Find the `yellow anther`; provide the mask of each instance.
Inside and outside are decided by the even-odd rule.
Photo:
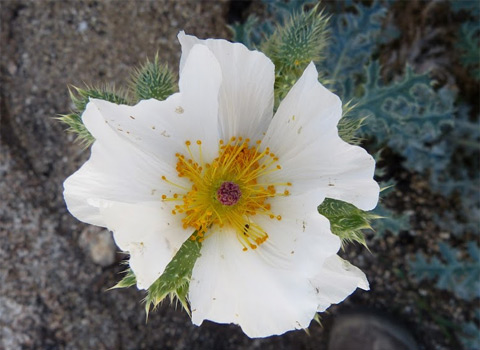
[[[177,204],[171,212],[175,215],[181,215],[182,226],[186,229],[193,229],[197,231],[194,240],[202,240],[208,237],[208,231],[213,227],[225,227],[233,228],[244,251],[256,248],[268,239],[268,234],[259,226],[255,224],[254,215],[262,215],[275,219],[281,220],[281,216],[271,211],[270,198],[282,195],[290,195],[289,191],[285,190],[277,193],[277,186],[285,186],[285,183],[264,183],[264,179],[268,179],[268,175],[281,167],[274,163],[279,160],[268,147],[260,151],[261,140],[256,141],[253,147],[249,146],[250,139],[232,136],[226,145],[224,140],[219,140],[218,153],[217,157],[209,161],[203,158],[201,146],[197,155],[191,152],[189,140],[185,141],[188,153],[182,154],[176,153],[177,162],[176,167],[177,175],[190,183],[186,188],[162,176],[163,180],[176,188],[180,188],[181,192],[176,191],[170,198],[163,194],[161,199],[177,200]],[[237,186],[240,193],[238,202],[233,205],[228,204],[225,199],[220,200],[217,191],[224,182],[231,182]],[[201,145],[201,140],[196,140],[197,145]],[[232,188],[224,186],[224,190]],[[291,187],[291,182],[286,184]]]

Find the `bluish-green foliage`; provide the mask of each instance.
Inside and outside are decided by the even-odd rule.
[[[379,2],[374,2],[371,7],[356,5],[353,6],[354,12],[339,13],[331,17],[331,23],[330,27],[331,39],[325,55],[326,59],[318,64],[320,70],[326,74],[330,87],[345,101],[352,99],[356,93],[355,91],[365,74],[365,67],[372,59],[373,54],[377,51],[377,47],[385,33],[382,29],[382,21],[387,12],[387,8],[381,6]]]
[[[368,116],[359,133],[366,138],[374,138],[378,146],[387,145],[405,157],[408,168],[423,172],[433,166],[442,170],[446,161],[444,148],[438,141],[444,129],[453,122],[453,110],[454,94],[446,89],[435,91],[429,74],[416,74],[410,66],[406,66],[404,75],[389,82],[382,78],[380,64],[374,57],[380,43],[394,37],[397,33],[391,28],[385,29],[382,23],[388,8],[375,1],[370,8],[358,4],[352,6],[355,11],[332,16],[331,21],[331,42],[328,48],[327,59],[320,63],[319,68],[326,72],[326,82],[339,94],[343,101],[349,101],[355,106],[348,117],[356,119]]]
[[[420,280],[436,280],[436,285],[438,289],[452,291],[457,297],[468,300],[475,298],[480,297],[480,251],[476,242],[471,241],[467,243],[468,258],[459,259],[460,255],[458,250],[451,247],[444,243],[439,243],[442,260],[434,257],[428,262],[422,254],[417,254],[416,259],[410,263],[411,272]]]
[[[477,308],[475,311],[476,322],[466,322],[461,325],[458,338],[464,347],[465,350],[476,350],[480,349],[480,331],[478,327],[478,322],[480,322],[480,308]]]
[[[372,61],[366,66],[365,83],[360,85],[362,91],[360,97],[352,97],[356,107],[353,112],[360,116],[370,116],[361,129],[363,135],[373,136],[379,145],[387,145],[405,157],[406,167],[421,172],[436,166],[441,172],[446,165],[445,151],[437,147],[442,131],[453,124],[453,94],[445,88],[435,92],[431,87],[432,81],[427,74],[415,74],[409,66],[406,67],[404,77],[389,84],[383,83],[380,74],[380,64],[376,61]]]

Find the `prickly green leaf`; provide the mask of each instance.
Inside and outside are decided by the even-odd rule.
[[[301,75],[308,64],[312,61],[320,61],[324,56],[324,50],[327,44],[327,35],[328,17],[323,12],[318,10],[318,5],[307,12],[303,11],[291,15],[290,19],[281,25],[277,26],[274,32],[261,46],[261,50],[272,60],[275,65],[276,73],[275,88],[276,106],[288,92]]]
[[[339,122],[337,126],[339,135],[342,140],[350,144],[357,145],[362,141],[362,138],[358,137],[357,133],[364,123],[366,118],[352,118],[349,116],[355,107],[351,102],[348,102],[343,105],[343,110],[342,117]]]
[[[327,42],[327,35],[328,17],[322,11],[318,11],[318,5],[311,10],[292,15],[288,22],[281,26],[278,26],[273,34],[262,44],[262,50],[267,56],[271,58],[277,68],[281,71],[285,69],[300,69],[302,72],[306,66],[312,61],[318,61],[324,56],[324,52]]]
[[[331,231],[341,239],[343,243],[355,241],[360,243],[365,246],[366,246],[365,238],[361,230],[366,229],[371,229],[370,222],[373,219],[377,218],[377,216],[359,209],[353,205],[342,201],[329,198],[326,198],[318,208],[319,213],[324,216],[330,221]]]
[[[100,99],[118,104],[128,104],[127,100],[122,93],[115,92],[114,88],[106,87],[101,88],[89,87],[83,89],[76,87],[72,87],[69,91],[70,97],[75,107],[71,114],[61,115],[58,120],[68,125],[67,131],[71,132],[77,135],[77,140],[87,147],[95,141],[93,137],[84,125],[81,116],[83,113],[90,98]]]
[[[163,100],[165,99],[175,92],[176,88],[175,75],[168,67],[167,65],[160,65],[158,55],[156,55],[153,62],[151,62],[147,59],[146,63],[140,68],[135,70],[132,78],[131,87],[134,92],[137,101],[153,98],[159,100]]]
[[[127,288],[131,286],[136,285],[136,278],[132,270],[129,268],[126,272],[125,276],[114,286],[111,288],[109,289],[126,288]]]
[[[151,306],[155,307],[168,296],[172,299],[177,298],[188,313],[189,309],[187,299],[188,289],[193,268],[195,263],[200,255],[201,243],[196,240],[188,238],[183,244],[170,262],[161,276],[149,287],[147,296],[145,299],[147,316]]]

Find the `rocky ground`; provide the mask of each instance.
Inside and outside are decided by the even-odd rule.
[[[417,217],[411,230],[399,236],[369,237],[371,252],[352,246],[344,253],[370,277],[372,292],[359,291],[342,305],[333,307],[323,317],[323,327],[313,323],[308,334],[300,331],[266,339],[249,340],[237,327],[206,323],[200,328],[192,325],[187,315],[165,303],[146,322],[141,293],[135,289],[107,291],[119,278],[121,255],[116,252],[109,232],[77,222],[66,210],[62,195],[62,182],[88,158],[89,152],[82,149],[54,117],[71,109],[67,86],[111,82],[120,86],[127,82],[132,68],[158,52],[161,59],[177,69],[180,51],[176,36],[180,29],[201,37],[230,37],[225,25],[236,16],[230,1],[35,1],[5,0],[0,3],[0,70],[0,261],[0,349],[325,349],[333,317],[344,310],[360,306],[373,307],[402,322],[413,334],[422,349],[457,349],[459,344],[438,322],[439,318],[461,323],[468,315],[468,304],[461,304],[447,293],[439,292],[427,284],[418,284],[405,273],[406,256],[415,252],[419,244],[427,245],[430,238],[438,233],[432,216],[439,207],[446,204],[430,193],[425,180],[408,173],[397,174],[402,190],[388,199],[391,206],[416,213]]]

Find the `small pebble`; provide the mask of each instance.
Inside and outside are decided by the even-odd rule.
[[[83,230],[79,238],[79,244],[87,255],[89,256],[94,263],[104,267],[111,265],[115,262],[117,248],[115,245],[112,235],[109,231],[89,227]]]

